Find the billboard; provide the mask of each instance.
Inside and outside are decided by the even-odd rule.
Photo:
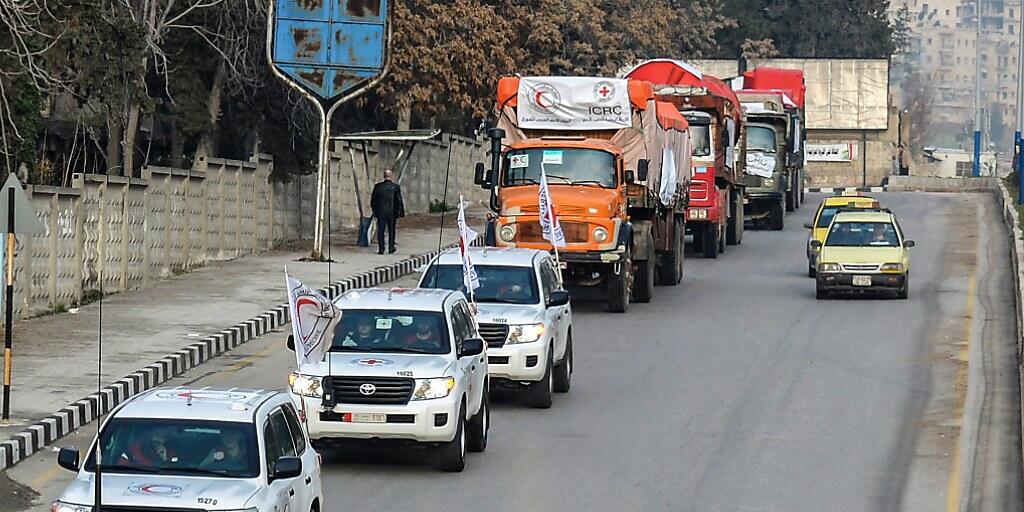
[[[328,100],[358,87],[381,73],[384,66],[387,32],[387,0],[274,0],[275,16],[272,60],[275,66],[292,80],[320,98]]]

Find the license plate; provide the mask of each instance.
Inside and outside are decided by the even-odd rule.
[[[347,415],[350,422],[355,423],[386,423],[387,419],[387,415],[383,413],[351,413]]]
[[[872,282],[871,276],[853,276],[852,281],[853,286],[871,286]]]

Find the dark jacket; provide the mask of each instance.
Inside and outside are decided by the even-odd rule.
[[[397,218],[405,216],[405,212],[404,205],[399,185],[391,181],[382,181],[374,186],[371,197],[371,207],[373,215],[378,218]]]

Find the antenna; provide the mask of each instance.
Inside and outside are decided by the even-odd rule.
[[[442,248],[444,224],[447,204],[446,201],[448,188],[449,176],[451,165],[451,159],[453,144],[453,142],[449,134],[448,141],[448,161],[447,161],[443,195],[441,204],[442,206],[441,218],[438,242],[438,252],[439,254]]]
[[[103,446],[102,437],[102,420],[103,414],[102,407],[103,403],[102,384],[102,345],[103,333],[102,329],[103,313],[103,263],[100,262],[99,269],[98,327],[97,375],[97,405],[96,424],[97,438],[95,454],[95,466],[94,489],[95,493],[94,504],[94,512],[101,512],[102,506],[102,450]]]

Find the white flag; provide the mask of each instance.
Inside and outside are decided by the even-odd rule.
[[[295,352],[297,365],[322,362],[332,343],[333,326],[341,319],[341,312],[335,304],[321,294],[286,274],[286,283],[288,291],[288,301],[294,339]]]
[[[543,161],[541,164],[541,176],[539,192],[539,201],[540,223],[542,231],[542,237],[551,242],[554,247],[562,247],[566,246],[564,234],[559,222],[557,212],[550,195],[549,191]]]
[[[470,244],[478,237],[478,233],[468,226],[466,222],[464,208],[465,204],[460,195],[459,210],[457,220],[460,238],[459,243],[463,266],[464,285],[467,291],[471,293],[475,289],[480,287],[479,279],[472,262],[469,251]]]

